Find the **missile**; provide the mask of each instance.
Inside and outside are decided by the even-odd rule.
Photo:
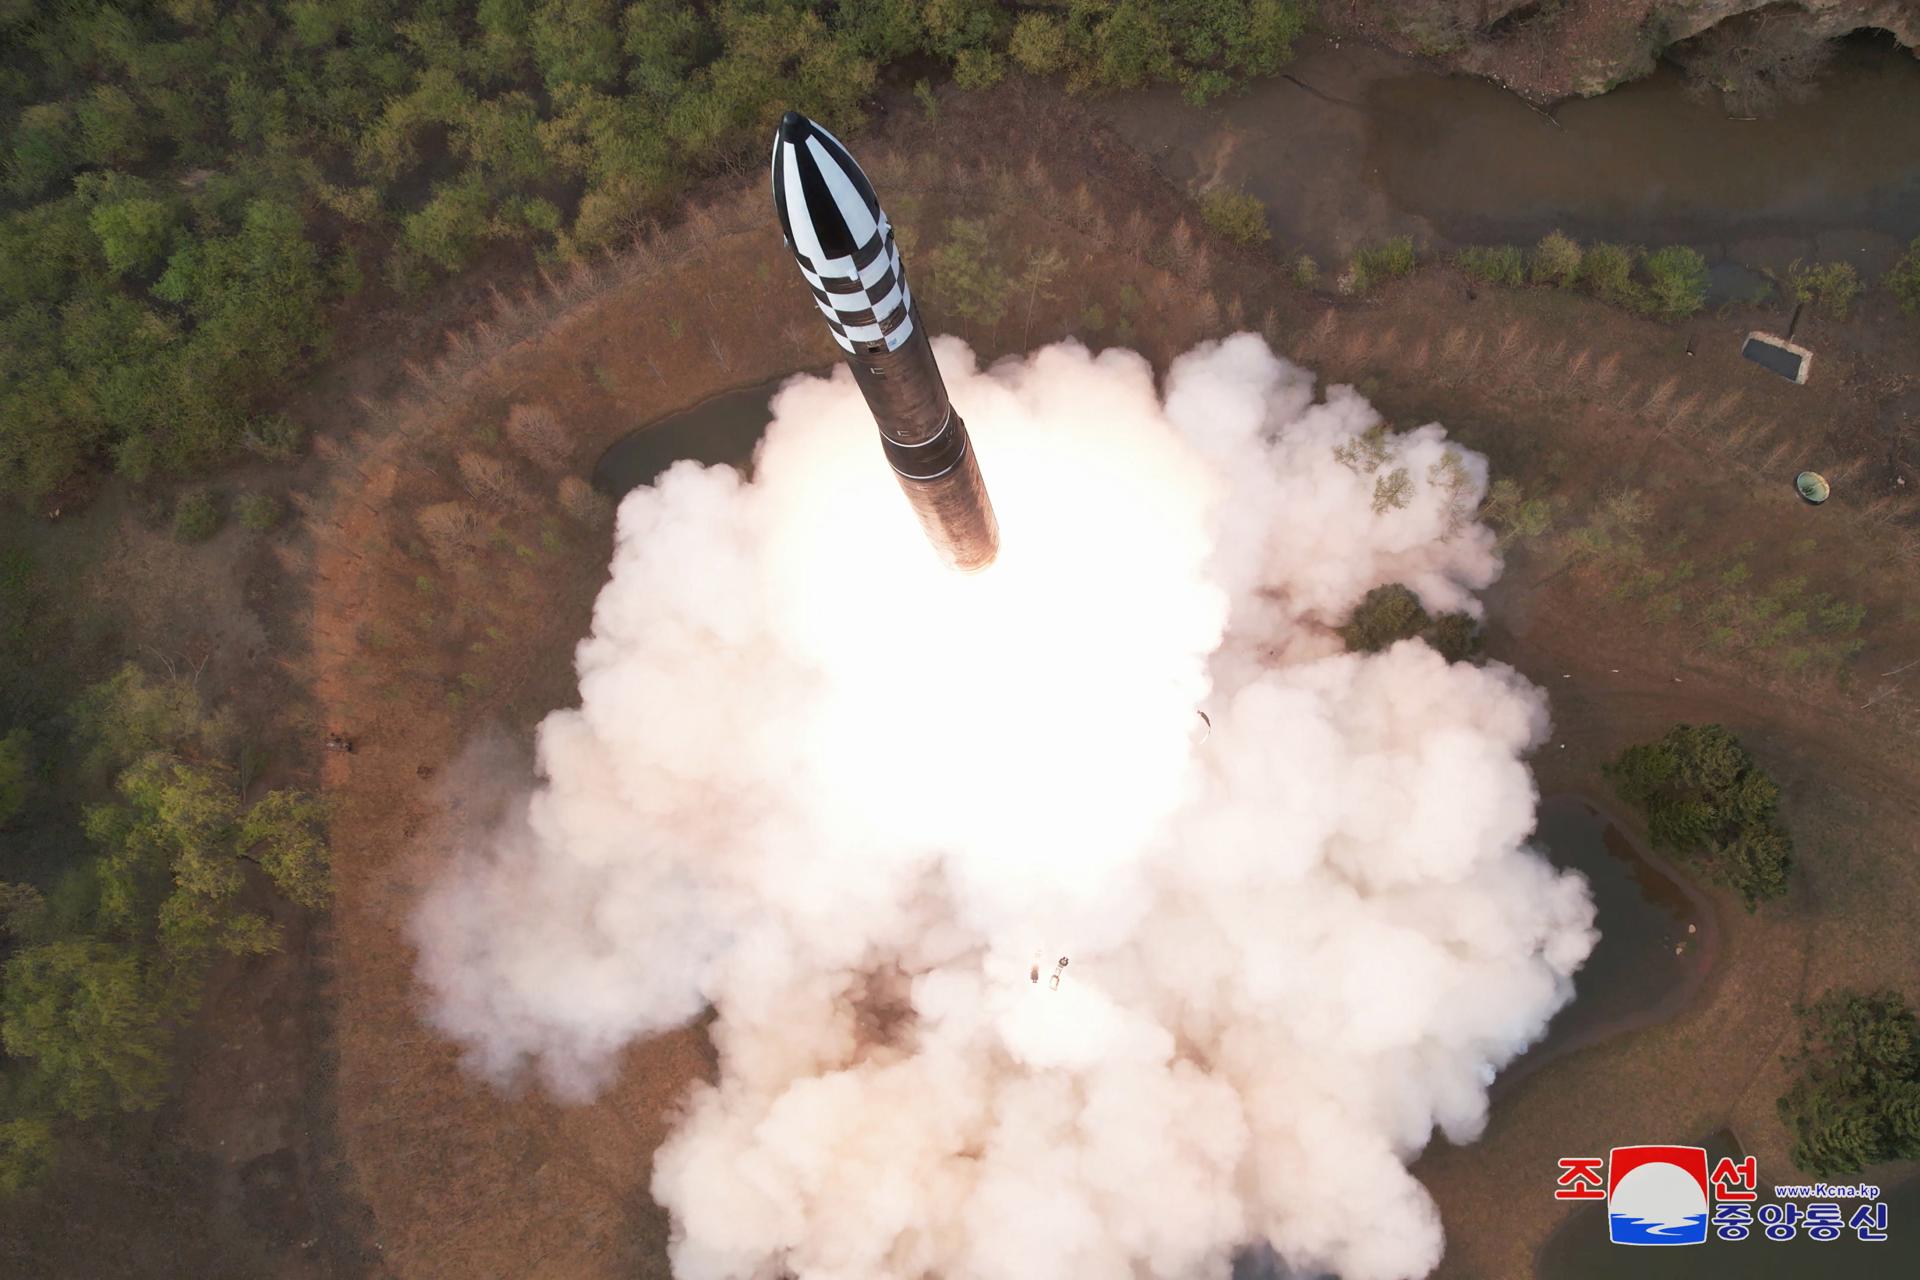
[[[885,455],[935,551],[951,568],[974,573],[992,564],[998,549],[998,525],[964,422],[952,406],[912,298],[892,228],[866,176],[839,141],[807,116],[789,111],[778,126],[772,156],[772,191],[783,235],[874,416]]]

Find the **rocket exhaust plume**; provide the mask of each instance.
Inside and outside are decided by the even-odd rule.
[[[999,527],[964,423],[953,408],[914,303],[891,226],[866,176],[838,140],[804,115],[789,110],[777,129],[772,158],[772,189],[782,233],[880,429],[884,453],[936,553],[951,567],[972,573],[991,565],[997,552]]]
[[[450,862],[414,922],[433,1020],[494,1080],[532,1071],[564,1098],[589,1099],[635,1040],[712,1013],[717,1080],[695,1085],[651,1173],[681,1280],[1088,1280],[1226,1276],[1236,1252],[1266,1242],[1292,1270],[1374,1280],[1425,1275],[1441,1256],[1439,1215],[1406,1166],[1435,1135],[1468,1142],[1482,1130],[1493,1074],[1542,1034],[1595,939],[1586,884],[1528,848],[1537,793],[1523,757],[1547,732],[1545,696],[1505,665],[1449,664],[1417,639],[1376,654],[1346,654],[1334,630],[1371,587],[1404,582],[1433,610],[1469,609],[1500,569],[1492,535],[1473,521],[1487,467],[1433,424],[1395,435],[1350,387],[1315,398],[1312,377],[1244,334],[1182,356],[1159,389],[1138,355],[1063,344],[982,371],[957,340],[931,349],[994,463],[999,516],[1018,551],[981,576],[951,574],[897,535],[898,501],[872,478],[871,445],[836,428],[862,405],[853,376],[795,377],[777,396],[750,483],[730,468],[681,463],[622,502],[612,572],[578,656],[581,705],[549,715],[538,733],[540,779],[513,819]]]

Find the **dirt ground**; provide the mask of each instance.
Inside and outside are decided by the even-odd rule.
[[[1722,963],[1685,1014],[1557,1059],[1505,1093],[1482,1143],[1430,1151],[1415,1168],[1437,1197],[1452,1240],[1444,1274],[1520,1276],[1562,1215],[1549,1193],[1554,1158],[1632,1140],[1684,1140],[1729,1124],[1770,1175],[1786,1173],[1786,1141],[1773,1110],[1793,1003],[1837,983],[1914,985],[1920,962],[1914,685],[1891,672],[1920,655],[1911,498],[1920,488],[1887,433],[1882,407],[1917,385],[1915,352],[1880,337],[1900,322],[1875,301],[1824,338],[1817,390],[1767,381],[1731,353],[1753,317],[1733,312],[1670,328],[1561,293],[1476,291],[1448,271],[1430,270],[1363,300],[1296,290],[1272,258],[1209,241],[1185,197],[1075,105],[1044,89],[1012,85],[949,103],[935,122],[902,112],[856,144],[898,223],[928,320],[992,355],[1068,335],[1138,347],[1160,366],[1198,340],[1253,326],[1331,381],[1354,381],[1402,427],[1436,418],[1533,493],[1559,500],[1554,530],[1519,549],[1489,604],[1492,652],[1548,688],[1557,730],[1537,764],[1544,792],[1595,792],[1599,761],[1683,718],[1728,723],[1782,781],[1802,860],[1793,897],[1751,916],[1718,894]],[[449,332],[434,360],[399,366],[378,349],[332,369],[306,393],[312,418],[330,425],[289,489],[299,519],[269,542],[272,567],[244,548],[199,597],[242,618],[212,641],[236,688],[255,684],[335,801],[335,907],[324,928],[287,954],[222,977],[196,1036],[179,1124],[201,1162],[166,1176],[216,1184],[206,1222],[253,1223],[253,1245],[173,1255],[196,1275],[666,1276],[667,1222],[648,1196],[649,1164],[684,1087],[713,1069],[700,1028],[632,1048],[612,1089],[591,1105],[563,1108],[530,1087],[504,1093],[474,1079],[424,1021],[406,920],[463,814],[448,776],[476,736],[520,743],[545,710],[574,701],[569,660],[605,575],[611,532],[579,480],[623,433],[724,390],[830,362],[835,352],[790,268],[755,172],[628,254],[483,298],[483,320]],[[1031,250],[1057,248],[1069,270],[987,327],[944,316],[925,261],[951,216],[986,217],[1016,270]],[[1755,593],[1792,578],[1866,610],[1856,632],[1778,637]],[[1809,463],[1836,480],[1836,499],[1818,510],[1798,504],[1786,481]],[[125,550],[120,580],[165,582],[155,542]],[[178,1274],[134,1248],[92,1274]],[[133,1199],[126,1219],[159,1240],[166,1201]],[[352,756],[313,750],[322,728],[354,736]],[[195,602],[155,590],[146,608],[188,613]],[[104,1149],[73,1174],[110,1186]],[[24,1258],[60,1248],[40,1225]]]

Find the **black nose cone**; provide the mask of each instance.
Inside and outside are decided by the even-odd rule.
[[[777,135],[779,142],[796,143],[804,137],[810,123],[807,117],[795,111],[789,110],[782,116]]]

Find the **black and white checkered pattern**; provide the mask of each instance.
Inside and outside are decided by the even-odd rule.
[[[772,153],[772,189],[783,233],[839,345],[848,352],[899,349],[914,334],[912,302],[893,231],[865,175],[837,139],[807,117],[789,111],[781,123]]]

